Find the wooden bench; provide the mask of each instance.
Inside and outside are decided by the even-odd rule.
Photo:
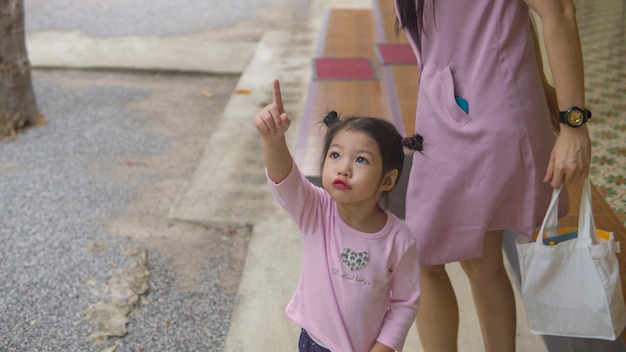
[[[306,175],[313,183],[320,184],[319,171],[322,143],[325,128],[319,123],[329,110],[334,110],[347,115],[372,116],[388,119],[393,122],[402,134],[409,135],[413,133],[414,125],[416,86],[418,70],[416,65],[398,65],[390,66],[382,64],[376,44],[390,42],[376,30],[382,22],[380,17],[375,17],[373,11],[366,9],[333,9],[326,12],[316,56],[313,61],[314,75],[310,85],[294,156],[296,161]],[[351,60],[365,59],[371,62],[374,75],[367,79],[346,79],[340,78],[330,79],[316,71],[320,59],[324,60],[337,59]],[[391,195],[388,208],[400,217],[404,216],[404,194],[411,158],[407,156],[407,166],[401,180]],[[397,76],[405,76],[410,79],[393,80]],[[401,33],[398,38],[406,45],[406,40]]]
[[[314,77],[323,75],[314,66],[314,76],[310,85],[294,157],[305,175],[313,179],[318,176],[322,145],[322,138],[326,129],[319,123],[329,111],[334,110],[341,114],[372,116],[384,116],[385,112],[382,98],[382,88],[373,47],[374,39],[374,24],[371,10],[364,9],[334,9],[327,12],[322,27],[326,30],[320,36],[316,57],[313,62],[314,65],[318,63],[317,59],[342,59],[346,60],[365,59],[371,63],[375,76],[371,79],[332,79],[327,75],[322,78]]]
[[[296,161],[306,175],[312,182],[319,184],[319,168],[323,135],[326,129],[319,123],[328,111],[333,110],[349,115],[374,116],[388,119],[394,123],[398,129],[406,135],[413,134],[416,107],[418,68],[416,64],[387,64],[382,60],[377,45],[382,44],[408,45],[403,32],[396,34],[395,27],[395,13],[393,0],[374,0],[373,10],[333,9],[327,12],[316,56],[313,62],[314,66],[319,58],[366,59],[370,61],[375,72],[375,77],[370,79],[330,79],[313,77],[310,85],[294,156]],[[594,218],[597,228],[614,232],[616,241],[626,244],[626,228],[596,188],[592,186],[592,197]],[[570,213],[560,221],[562,226],[577,226],[577,222],[582,183],[568,186],[570,197]],[[406,169],[389,206],[390,210],[401,217],[405,214],[403,196],[406,186],[409,164]],[[618,257],[622,274],[622,285],[626,293],[626,253],[619,253]],[[626,332],[621,336],[626,339]],[[407,156],[408,163],[412,160]]]

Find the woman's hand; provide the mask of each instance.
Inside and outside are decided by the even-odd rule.
[[[562,126],[560,133],[556,140],[550,159],[544,182],[549,182],[553,188],[557,189],[564,185],[569,185],[587,177],[589,170],[591,155],[591,144],[586,124],[578,128],[574,128],[567,126]]]

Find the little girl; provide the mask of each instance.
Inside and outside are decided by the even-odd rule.
[[[403,146],[418,151],[422,151],[422,138],[418,135],[404,140],[392,124],[382,119],[355,116],[341,121],[333,111],[323,121],[329,128],[326,135],[321,170],[323,188],[316,187],[303,176],[291,157],[284,135],[291,123],[283,108],[279,82],[274,80],[274,101],[259,112],[254,121],[257,129],[262,138],[266,170],[272,192],[279,204],[287,210],[301,231],[303,242],[303,264],[301,277],[296,292],[286,308],[287,315],[302,328],[298,351],[368,352],[401,350],[416,314],[420,292],[420,274],[415,239],[404,223],[380,205],[380,197],[393,188],[403,168],[404,154]]]

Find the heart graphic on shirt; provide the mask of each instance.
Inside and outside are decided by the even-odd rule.
[[[341,254],[341,258],[343,262],[351,271],[355,271],[364,268],[367,264],[369,259],[369,255],[366,251],[360,252],[356,252],[349,248],[344,248]]]

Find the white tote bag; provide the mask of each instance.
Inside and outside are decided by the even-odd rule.
[[[587,179],[584,183],[581,200],[578,228],[558,228],[558,199],[560,190],[554,190],[549,207],[535,241],[531,241],[526,237],[521,237],[516,242],[521,274],[521,294],[528,317],[530,332],[534,334],[592,338],[615,340],[621,333],[626,325],[626,313],[616,253],[619,243],[615,243],[613,233],[596,229],[591,210],[591,182]]]

